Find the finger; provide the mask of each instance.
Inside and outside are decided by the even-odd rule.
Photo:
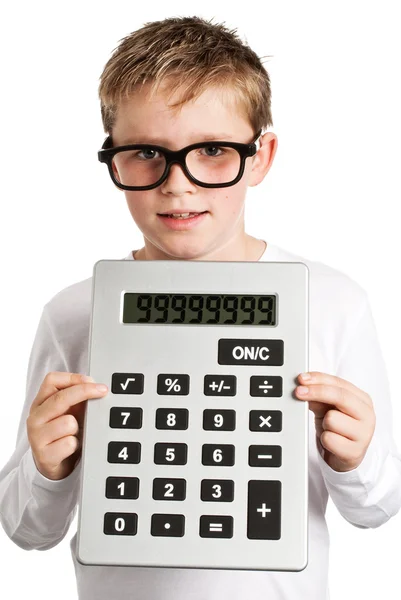
[[[336,456],[340,460],[346,463],[352,460],[356,460],[360,454],[360,445],[343,436],[331,431],[324,431],[320,437],[320,441],[323,447]]]
[[[345,437],[350,440],[360,442],[362,438],[362,428],[363,426],[361,422],[337,410],[332,409],[327,412],[322,421],[322,429],[326,431],[331,431]]]
[[[71,435],[76,436],[79,431],[79,425],[76,418],[70,414],[66,414],[40,426],[42,428],[42,438],[41,436],[42,447],[51,443],[61,438]]]
[[[68,457],[72,455],[78,449],[80,444],[78,439],[74,436],[68,436],[59,439],[44,447],[44,448],[40,453],[40,459],[41,463],[46,464],[49,469],[59,467],[60,463]]]
[[[358,420],[361,420],[367,416],[368,407],[362,400],[351,392],[344,388],[335,386],[316,384],[308,386],[308,393],[305,395],[300,395],[297,387],[296,392],[297,397],[314,402],[319,402],[326,405],[330,405],[334,406],[339,410]]]
[[[300,374],[297,379],[302,385],[317,384],[323,384],[340,387],[345,389],[361,399],[364,402],[370,406],[373,405],[371,397],[365,392],[355,385],[348,381],[338,376],[316,371],[309,371],[311,378],[307,380],[303,379]]]
[[[32,414],[34,418],[35,423],[39,425],[50,421],[66,413],[70,408],[79,403],[91,399],[100,398],[104,397],[107,392],[102,392],[98,390],[95,384],[91,383],[84,383],[67,388],[63,390],[59,390],[38,407]]]
[[[44,402],[51,396],[58,391],[84,382],[84,378],[85,376],[78,373],[62,372],[57,371],[55,372],[51,372],[46,375],[42,383],[36,396],[31,405],[31,411],[42,404]]]

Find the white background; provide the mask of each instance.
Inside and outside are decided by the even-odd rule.
[[[186,1],[171,0],[162,7],[130,1],[85,3],[71,0],[67,3],[27,1],[4,4],[0,20],[1,112],[2,121],[0,194],[1,226],[1,376],[0,467],[12,454],[24,398],[26,368],[33,338],[43,305],[61,289],[92,274],[93,264],[101,258],[121,258],[142,245],[142,237],[128,211],[123,193],[114,188],[105,167],[96,158],[104,138],[97,95],[98,77],[119,40],[147,22],[173,16],[200,16],[235,29],[260,57],[271,76],[273,127],[279,142],[274,164],[263,183],[249,190],[246,211],[246,232],[307,258],[323,262],[353,277],[368,292],[390,381],[396,444],[401,447],[401,405],[397,378],[400,362],[400,202],[401,122],[399,6],[397,1],[357,1],[227,2],[203,1],[198,11]],[[330,586],[332,600],[393,598],[397,596],[401,526],[401,513],[376,530],[360,530],[345,522],[330,500],[327,515],[331,539]],[[48,552],[24,551],[11,542],[0,527],[1,587],[6,597],[39,600],[70,599],[76,597],[75,577],[68,544],[76,528],[76,519],[64,541]]]

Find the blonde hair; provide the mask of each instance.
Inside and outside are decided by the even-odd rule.
[[[184,104],[198,97],[209,87],[219,88],[223,92],[234,91],[234,99],[250,123],[255,133],[272,125],[270,78],[257,54],[235,34],[236,29],[230,31],[221,24],[214,24],[199,17],[173,17],[158,21],[150,22],[122,39],[105,66],[100,78],[99,93],[104,131],[111,137],[119,103],[130,96],[141,84],[150,83],[149,98],[156,94],[160,85],[164,84],[163,91],[170,99],[178,90],[183,91],[177,102],[169,106],[173,109],[178,109]]]

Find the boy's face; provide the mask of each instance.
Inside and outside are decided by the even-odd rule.
[[[190,181],[178,164],[173,164],[166,180],[154,189],[142,191],[124,191],[131,215],[144,236],[145,248],[140,251],[142,259],[246,260],[244,251],[249,245],[244,229],[244,207],[247,187],[256,185],[263,180],[273,160],[277,145],[277,137],[269,131],[260,139],[261,147],[255,156],[246,158],[244,174],[238,184],[223,188],[203,188]],[[179,112],[170,109],[161,90],[150,102],[147,97],[147,85],[120,104],[118,108],[116,122],[112,132],[114,146],[137,143],[150,143],[177,150],[194,143],[205,141],[207,134],[213,135],[212,140],[251,143],[254,133],[249,122],[232,100],[227,91],[223,96],[220,90],[209,89],[194,101],[184,104]],[[182,230],[172,230],[158,214],[168,212],[207,212],[195,226]]]

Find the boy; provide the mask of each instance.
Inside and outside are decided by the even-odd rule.
[[[76,561],[76,535],[70,540],[80,599],[181,600],[263,599],[320,600],[327,598],[328,536],[324,515],[329,493],[343,517],[358,528],[378,527],[398,512],[401,505],[401,460],[391,433],[391,407],[386,373],[366,292],[347,276],[319,262],[312,262],[245,233],[243,216],[246,188],[261,183],[272,164],[278,143],[272,131],[259,136],[264,127],[272,125],[270,79],[255,53],[222,25],[213,25],[194,16],[149,23],[123,40],[103,70],[99,91],[104,128],[109,137],[103,147],[114,152],[101,152],[116,186],[123,189],[132,217],[144,235],[144,246],[124,258],[128,260],[170,260],[299,261],[307,263],[310,273],[310,379],[298,377],[299,383],[310,383],[307,396],[296,386],[294,397],[310,404],[309,475],[309,563],[302,572],[285,572],[85,566]],[[0,473],[0,520],[8,536],[21,548],[42,550],[54,547],[64,538],[76,512],[80,471],[80,456],[85,400],[103,398],[105,393],[79,373],[86,373],[91,293],[91,277],[61,291],[45,305],[32,348],[27,375],[27,391],[15,452]],[[166,173],[166,154],[160,147],[177,151],[199,142],[201,146],[188,152],[185,164],[172,164]],[[121,145],[146,144],[146,148],[121,149]],[[238,149],[225,147],[223,141],[241,144]],[[187,212],[200,215],[188,219]]]

